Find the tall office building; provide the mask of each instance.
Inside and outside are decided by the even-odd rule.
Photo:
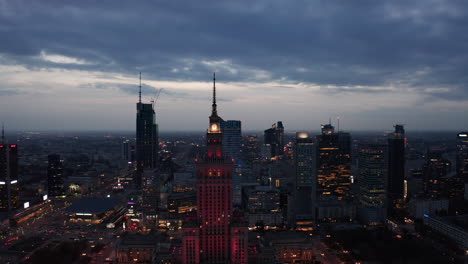
[[[317,136],[318,151],[317,154],[317,195],[319,200],[346,200],[349,196],[351,178],[351,163],[350,134],[342,132],[335,133],[334,128],[331,124],[322,125],[322,134]]]
[[[388,160],[387,145],[381,144],[364,144],[359,146],[359,155],[358,159],[359,173],[359,199],[360,203],[359,214],[361,221],[370,225],[383,223],[386,218],[386,182],[388,171]]]
[[[259,146],[258,137],[255,135],[251,135],[244,137],[243,150],[243,160],[250,165],[255,160],[259,157]]]
[[[122,143],[122,160],[128,162],[130,161],[130,141],[128,140],[124,140]]]
[[[207,134],[207,152],[204,158],[197,163],[197,218],[194,224],[186,223],[183,240],[182,251],[184,263],[205,263],[209,264],[226,263],[247,263],[247,229],[246,225],[238,225],[234,222],[232,193],[233,191],[232,174],[234,165],[232,159],[227,157],[223,151],[223,134],[220,128],[221,119],[217,113],[215,82],[215,77],[214,75],[212,112],[209,118],[209,128]]]
[[[443,191],[442,180],[447,177],[448,174],[451,170],[451,162],[443,157],[441,150],[428,150],[426,157],[426,161],[423,167],[423,188],[424,196],[431,198],[441,198],[443,195]]]
[[[160,200],[160,185],[158,181],[159,178],[157,177],[159,173],[157,169],[144,169],[142,176],[142,197],[141,210],[147,220],[156,219],[158,212]]]
[[[228,121],[221,120],[220,127],[221,125],[221,130],[223,134],[223,150],[224,154],[230,157],[235,159],[236,163],[241,161],[241,142],[242,138],[241,129],[241,121],[237,120],[226,120]]]
[[[0,145],[0,211],[9,212],[19,207],[19,194],[18,171],[18,146],[15,144],[7,144],[4,139],[4,132],[2,128],[2,139]]]
[[[60,158],[60,155],[55,154],[48,155],[48,167],[47,171],[48,183],[48,198],[59,197],[64,197],[66,188],[65,189],[63,170],[63,162]]]
[[[307,132],[296,132],[295,153],[296,175],[296,188],[303,187],[313,187],[316,183],[316,176],[315,172],[316,168],[316,147],[313,141],[309,136]]]
[[[285,154],[284,153],[284,127],[282,123],[282,121],[278,121],[276,124],[272,124],[272,127],[264,131],[264,144],[266,145],[270,145],[271,147],[271,156],[273,157],[281,155]]]
[[[155,112],[153,108],[153,104],[146,104],[141,102],[141,74],[140,79],[139,101],[137,104],[136,133],[136,150],[137,172],[135,179],[135,183],[137,187],[141,187],[143,170],[149,168],[155,168],[158,160],[158,127],[155,121]]]
[[[296,223],[298,222],[311,221],[315,221],[315,211],[316,185],[317,181],[316,168],[316,146],[307,132],[296,132],[295,147],[295,165],[296,173],[294,197],[295,202],[294,214],[295,219],[291,220]]]
[[[403,199],[404,193],[405,160],[405,133],[403,125],[395,125],[395,131],[393,135],[388,139],[388,182],[387,191],[388,199],[389,213],[392,214],[394,208],[399,200]]]
[[[233,199],[234,205],[241,206],[241,182],[242,172],[241,149],[241,142],[242,138],[241,131],[241,121],[235,120],[229,120],[225,121],[221,119],[220,127],[223,135],[223,154],[234,159],[235,165],[233,173]]]
[[[465,182],[463,183],[468,183],[468,132],[461,132],[457,134],[457,153],[456,164],[457,176]]]

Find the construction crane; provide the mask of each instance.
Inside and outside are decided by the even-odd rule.
[[[150,102],[151,102],[153,107],[154,109],[154,104],[156,103],[160,96],[160,94],[163,89],[164,88],[160,88],[157,92],[155,96],[153,96]]]

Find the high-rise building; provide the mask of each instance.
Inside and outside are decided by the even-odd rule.
[[[207,134],[207,154],[197,164],[197,216],[196,223],[192,225],[187,224],[184,230],[184,235],[182,249],[183,263],[205,263],[209,264],[222,263],[247,263],[247,226],[234,223],[233,206],[233,188],[232,177],[234,162],[223,153],[223,134],[220,127],[221,119],[217,113],[215,82],[215,77],[214,75],[212,112],[209,118],[209,128]]]
[[[403,125],[395,125],[395,131],[393,135],[388,139],[388,182],[387,191],[388,199],[389,213],[392,214],[394,208],[399,200],[403,199],[404,193],[405,160],[405,133]]]
[[[303,187],[310,187],[315,186],[316,182],[316,176],[315,172],[316,166],[316,146],[313,141],[309,136],[307,132],[297,132],[296,135],[295,153],[296,175],[296,188]]]
[[[242,138],[241,129],[241,121],[237,120],[229,120],[225,121],[221,119],[220,127],[223,135],[223,154],[234,159],[235,165],[233,173],[233,199],[234,205],[241,205],[241,182],[242,172],[241,149],[241,142]]]
[[[351,161],[350,134],[342,132],[335,133],[334,128],[330,123],[326,125],[322,125],[322,134],[317,136],[317,142],[318,146],[317,155],[317,195],[319,200],[344,200],[348,198],[350,193],[351,175]]]
[[[241,142],[242,138],[241,129],[241,121],[237,120],[226,120],[228,121],[221,120],[220,127],[221,125],[221,130],[223,134],[223,150],[224,154],[230,157],[235,159],[236,163],[241,161]]]
[[[258,137],[255,135],[251,135],[244,137],[243,152],[243,159],[247,164],[251,165],[255,159],[256,160],[259,156],[259,146]]]
[[[146,104],[141,102],[141,74],[140,77],[140,82],[139,101],[137,104],[136,133],[136,150],[137,172],[135,179],[135,183],[137,187],[141,187],[143,170],[149,168],[155,168],[157,163],[158,157],[158,127],[155,121],[155,112],[152,104]]]
[[[18,171],[18,146],[15,144],[7,144],[4,139],[4,132],[2,128],[2,139],[0,145],[0,211],[9,212],[19,207],[19,194]]]
[[[142,177],[142,199],[141,208],[142,212],[147,219],[156,219],[159,207],[160,197],[159,198],[160,193],[159,184],[157,174],[158,176],[158,170],[154,169],[144,169]]]
[[[295,219],[290,219],[294,223],[308,221],[315,221],[316,183],[317,183],[316,166],[316,146],[307,132],[296,132],[295,147],[295,164],[296,174],[294,196],[294,202],[293,215]]]
[[[466,183],[468,183],[468,132],[461,132],[457,134],[457,149],[456,168],[458,177],[464,181]]]
[[[128,162],[130,161],[130,141],[128,140],[124,140],[122,143],[122,160]]]
[[[59,197],[64,197],[65,195],[66,187],[65,189],[63,170],[63,162],[58,154],[52,154],[48,156],[48,168],[47,172],[48,180],[48,198]]]
[[[360,203],[359,214],[361,221],[370,225],[382,223],[386,220],[386,182],[388,171],[388,160],[387,145],[381,144],[361,144],[359,148],[358,167],[359,165],[359,199]]]
[[[271,156],[273,157],[281,155],[283,155],[284,151],[284,127],[282,123],[282,121],[278,121],[276,124],[272,124],[272,127],[264,131],[264,144],[270,145],[271,147]]]
[[[444,178],[446,178],[448,174],[451,170],[451,162],[443,157],[441,150],[429,150],[426,157],[426,161],[423,168],[423,188],[424,196],[431,198],[441,198],[443,195],[443,188],[442,183]]]

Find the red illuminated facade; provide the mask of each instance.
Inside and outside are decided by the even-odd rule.
[[[207,152],[204,158],[197,163],[197,217],[190,223],[186,223],[184,230],[183,247],[182,252],[184,263],[205,263],[210,264],[225,263],[240,264],[247,263],[247,226],[241,221],[239,221],[240,217],[233,215],[233,185],[232,176],[234,163],[231,158],[224,155],[222,149],[222,133],[220,127],[221,119],[217,113],[215,82],[215,75],[214,77],[212,113],[209,118],[210,122],[207,134]]]

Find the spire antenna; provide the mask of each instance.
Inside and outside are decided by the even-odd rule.
[[[2,144],[6,143],[5,142],[5,133],[4,128],[4,124],[2,121],[2,137],[1,135]]]
[[[141,73],[140,71],[139,80],[140,81],[139,88],[139,103],[141,103]]]
[[[213,104],[216,104],[216,88],[215,83],[216,79],[215,76],[215,72],[213,72]]]

